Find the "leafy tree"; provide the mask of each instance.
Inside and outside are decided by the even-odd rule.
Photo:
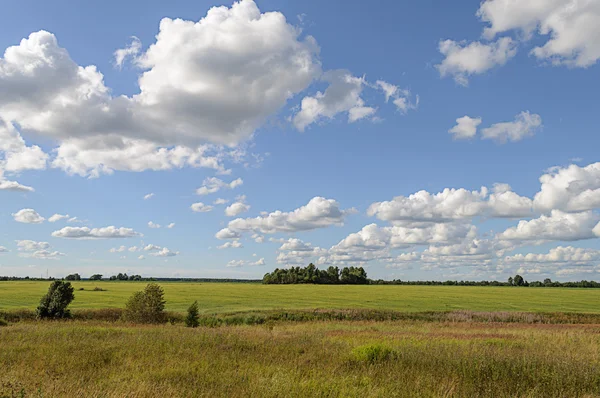
[[[545,278],[543,284],[547,286],[552,285],[552,280],[550,278],[546,278],[546,280]]]
[[[123,314],[124,319],[128,321],[140,323],[159,323],[164,321],[164,309],[166,301],[164,299],[164,290],[157,284],[151,283],[147,285],[143,291],[135,292],[130,298],[126,304],[125,310]]]
[[[102,280],[102,275],[100,274],[95,274],[93,275],[88,279],[93,280]]]
[[[79,274],[77,273],[74,274],[66,275],[65,280],[70,281],[77,281],[81,280],[81,278]]]
[[[522,276],[518,275],[516,275],[513,280],[514,285],[517,286],[524,286],[525,284],[525,282]]]
[[[512,277],[509,277],[508,279],[508,283],[511,287],[512,286],[514,285],[514,281]]]
[[[36,310],[36,316],[38,319],[47,318],[70,318],[70,312],[67,308],[70,303],[74,300],[74,290],[70,283],[57,280],[53,282],[50,286],[46,295],[42,297],[39,305]]]
[[[199,309],[198,302],[196,301],[188,308],[187,313],[187,315],[185,319],[185,323],[187,327],[191,327],[194,328],[199,326]]]

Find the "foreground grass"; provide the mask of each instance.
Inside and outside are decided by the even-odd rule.
[[[431,286],[353,286],[309,285],[272,285],[248,284],[159,282],[165,291],[168,311],[183,312],[195,300],[200,301],[202,310],[207,313],[222,313],[240,311],[284,309],[343,308],[363,308],[414,312],[460,310],[489,311],[563,312],[600,313],[600,289],[536,288]],[[77,309],[122,308],[133,292],[143,289],[147,282],[86,282],[73,282],[76,297],[71,307]],[[49,282],[10,281],[0,283],[0,310],[35,308],[41,296],[48,290]],[[107,291],[92,291],[97,285]]]
[[[332,322],[279,323],[257,326],[224,326],[217,328],[188,329],[178,325],[136,326],[110,323],[72,321],[68,322],[23,322],[0,328],[0,396],[130,396],[215,396],[242,397],[358,396],[368,397],[419,396],[423,397],[442,396],[483,397],[600,396],[600,325],[538,325],[499,323],[495,324],[405,321],[383,322]]]

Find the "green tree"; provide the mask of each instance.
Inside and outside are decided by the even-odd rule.
[[[514,285],[514,281],[512,277],[509,277],[508,279],[508,283],[511,287],[512,286]]]
[[[70,303],[74,300],[74,290],[70,283],[71,282],[54,281],[50,286],[46,295],[43,296],[38,307],[36,309],[36,316],[38,319],[49,318],[70,318],[70,312],[67,308]]]
[[[164,299],[164,290],[158,284],[150,283],[145,288],[143,291],[135,292],[130,298],[126,304],[125,310],[123,314],[123,318],[128,321],[139,323],[159,323],[164,321],[164,309],[166,302]]]
[[[93,280],[102,280],[102,275],[100,274],[95,274],[93,275],[88,279]]]
[[[199,309],[198,302],[196,301],[188,308],[187,313],[187,315],[185,319],[185,323],[187,327],[191,327],[194,328],[199,326]]]
[[[517,274],[514,278],[514,285],[517,286],[523,286],[525,285],[525,281],[524,281],[523,277]]]
[[[65,280],[70,281],[77,281],[81,280],[81,278],[79,274],[77,273],[74,274],[66,275]]]

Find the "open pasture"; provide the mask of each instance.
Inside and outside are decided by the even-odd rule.
[[[489,287],[434,286],[328,285],[264,285],[256,283],[207,283],[185,282],[157,282],[164,288],[168,311],[183,312],[194,300],[198,300],[202,313],[221,313],[241,311],[289,309],[373,309],[412,312],[460,310],[483,311],[563,312],[600,313],[600,289]],[[72,283],[75,289],[75,299],[70,308],[77,309],[122,308],[133,292],[143,289],[147,282],[103,282],[78,281]],[[47,290],[50,282],[18,281],[0,282],[0,310],[33,309]],[[100,287],[106,291],[93,291],[94,287]]]

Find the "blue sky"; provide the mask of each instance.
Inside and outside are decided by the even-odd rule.
[[[142,275],[257,278],[275,268],[316,263],[319,267],[364,265],[371,277],[389,279],[504,279],[519,272],[529,279],[597,279],[600,271],[600,170],[597,127],[600,6],[598,1],[559,0],[522,5],[508,0],[449,2],[382,2],[368,9],[363,2],[285,2],[245,0],[239,3],[195,1],[104,2],[100,4],[8,2],[0,32],[0,113],[0,275],[42,275],[138,273]]]

